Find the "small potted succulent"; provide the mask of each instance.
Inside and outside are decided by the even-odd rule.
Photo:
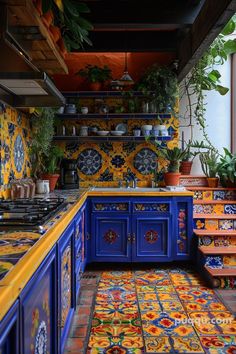
[[[164,148],[160,148],[158,152],[161,157],[168,161],[167,170],[168,171],[164,173],[164,179],[166,186],[175,186],[179,185],[179,178],[181,174],[179,171],[180,163],[180,161],[184,158],[185,154],[185,151],[183,151],[179,148],[178,147],[174,147],[173,149]]]
[[[212,149],[210,149],[206,152],[200,152],[199,157],[203,173],[204,173],[207,178],[208,186],[212,188],[214,188],[218,187],[219,178],[218,177],[218,172],[219,164],[218,162],[219,156],[218,152]]]
[[[221,184],[225,187],[236,187],[236,154],[232,154],[228,149],[224,148],[224,156],[221,156],[219,161],[218,168],[218,173],[220,178]]]
[[[191,149],[191,143],[189,142],[184,150],[182,149],[185,153],[181,161],[180,162],[180,171],[182,175],[190,175],[193,162],[193,160],[196,155],[195,153],[191,152],[190,147]]]
[[[112,78],[111,73],[111,69],[106,65],[105,64],[102,68],[96,65],[92,65],[88,64],[84,69],[81,69],[75,74],[85,78],[86,78],[90,85],[90,89],[93,91],[97,91],[101,90],[102,86],[104,83]]]

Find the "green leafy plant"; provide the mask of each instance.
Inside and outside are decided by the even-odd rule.
[[[47,174],[54,174],[56,171],[60,162],[64,155],[64,151],[58,146],[57,145],[53,145],[50,149],[47,155],[45,155],[44,160],[44,172]]]
[[[81,69],[75,74],[85,78],[92,83],[99,82],[103,83],[104,82],[111,79],[112,78],[111,73],[111,69],[106,65],[105,65],[102,67],[100,67],[96,65],[92,65],[88,64],[89,65],[86,65],[85,69]]]
[[[179,148],[177,147],[172,148],[174,149],[162,148],[159,151],[158,149],[158,154],[163,158],[168,161],[168,166],[167,168],[168,172],[179,172],[180,161],[183,160],[184,157],[186,153],[185,150],[183,151]]]
[[[176,104],[176,100],[178,96],[178,90],[177,77],[175,73],[167,67],[155,64],[148,69],[141,78],[137,85],[136,89],[141,91],[148,96],[149,102],[151,102],[155,105],[158,112],[169,111],[173,112]]]
[[[220,161],[218,167],[218,171],[221,183],[223,186],[227,186],[231,183],[236,186],[236,154],[232,154],[228,149],[224,148],[224,156],[220,156]]]
[[[29,150],[31,159],[32,167],[32,174],[34,178],[39,178],[42,173],[44,172],[45,168],[44,164],[45,158],[49,154],[51,147],[52,142],[54,133],[54,118],[55,110],[51,108],[43,108],[38,110],[38,114],[32,117],[32,138],[30,144],[30,148]]]
[[[211,178],[216,178],[218,173],[218,164],[219,154],[212,149],[208,150],[210,151],[200,153],[199,157],[201,164],[202,170],[206,177]]]
[[[206,121],[205,117],[206,107],[206,91],[215,91],[224,96],[229,90],[228,88],[221,85],[221,75],[217,68],[217,66],[224,64],[227,60],[229,55],[236,52],[236,41],[229,38],[228,36],[234,32],[236,27],[236,16],[234,16],[227,24],[223,30],[191,71],[182,82],[180,86],[180,99],[187,96],[187,107],[185,115],[190,120],[188,125],[191,130],[191,141],[193,138],[193,132],[194,120],[202,131],[204,140],[212,149],[216,150],[211,142],[206,130]]]
[[[81,14],[85,14],[90,12],[90,11],[86,3],[80,2],[75,1],[77,0],[42,0],[42,9],[45,14],[48,10],[52,10],[54,17],[54,21],[55,25],[59,27],[61,31],[67,50],[70,51],[73,49],[78,49],[83,48],[83,44],[86,43],[89,45],[93,45],[88,36],[90,32],[93,28],[92,24],[84,18]]]

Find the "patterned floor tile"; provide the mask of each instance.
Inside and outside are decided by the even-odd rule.
[[[139,303],[139,307],[142,314],[142,312],[151,311],[161,311],[161,308],[159,303],[158,302],[150,301],[140,301]]]
[[[197,336],[194,336],[190,337],[175,337],[171,338],[172,345],[174,350],[175,350],[175,353],[185,353],[189,354],[196,353],[204,353],[201,343],[198,337]]]
[[[180,301],[163,301],[161,302],[162,310],[165,311],[169,312],[172,311],[184,311],[184,309]]]
[[[113,336],[121,338],[125,336],[131,337],[136,336],[140,336],[142,333],[141,325],[140,322],[136,323],[134,324],[136,325],[128,324],[117,325],[113,323],[103,324],[101,324],[101,321],[97,319],[93,319],[92,324],[91,330],[91,334],[97,336],[103,336],[101,337],[108,336]]]
[[[114,346],[119,346],[125,348],[129,348],[142,349],[144,345],[142,336],[126,337],[126,336],[122,338],[114,337],[107,337],[91,336],[89,340],[88,348],[90,349],[95,348],[100,348],[107,349]]]
[[[117,302],[106,302],[96,303],[95,305],[95,309],[94,311],[98,313],[111,314],[115,313],[126,314],[130,314],[137,313],[138,311],[138,306],[136,302],[119,302],[115,301]]]
[[[163,286],[158,286],[160,285],[156,286],[156,292],[159,293],[171,293],[176,294],[175,288],[171,285]]]
[[[150,292],[155,292],[156,290],[156,286],[154,285],[137,285],[136,287],[137,293]]]
[[[105,292],[107,291],[102,291],[98,292],[96,300],[97,298],[98,302],[99,300],[104,301],[135,301],[136,299],[136,293],[134,292],[123,292],[119,290],[111,290],[113,291]]]
[[[157,301],[157,296],[156,292],[149,293],[141,292],[143,293],[138,293],[138,295],[137,296],[139,301],[151,301],[149,300]]]
[[[203,336],[201,337],[200,338],[201,342],[204,349],[207,354],[232,354],[236,353],[236,337],[234,336]]]
[[[111,280],[118,279],[131,279],[133,278],[133,274],[132,271],[125,271],[121,270],[123,271],[107,271],[102,273],[101,276],[104,279],[113,279]]]
[[[146,352],[149,353],[157,353],[155,354],[162,353],[170,353],[171,351],[171,346],[169,341],[169,337],[144,337],[145,347]]]

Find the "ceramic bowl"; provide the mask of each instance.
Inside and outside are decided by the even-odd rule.
[[[151,131],[153,127],[151,126],[153,125],[142,125],[141,129],[143,130],[141,131],[149,131],[147,130]]]
[[[102,136],[107,136],[109,133],[109,131],[97,131],[97,135]]]
[[[110,131],[111,135],[116,136],[120,136],[124,134],[124,131],[120,131],[116,130],[118,131]]]

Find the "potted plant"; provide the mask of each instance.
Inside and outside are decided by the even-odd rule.
[[[178,88],[177,77],[175,73],[167,67],[155,64],[147,70],[141,78],[137,86],[137,90],[142,91],[148,98],[149,102],[153,108],[152,109],[158,113],[170,111],[173,112],[176,104],[176,100],[178,95]]]
[[[185,154],[185,151],[182,151],[180,148],[176,147],[172,148],[174,149],[162,148],[158,151],[158,152],[160,156],[166,160],[167,160],[168,164],[167,168],[167,172],[164,173],[164,179],[166,186],[175,186],[179,185],[179,178],[181,174],[179,172],[180,162],[183,158]]]
[[[44,174],[43,172],[42,178],[46,180],[49,180],[50,191],[54,191],[57,182],[60,175],[56,173],[59,163],[64,156],[64,152],[63,151],[59,146],[55,145],[52,145],[47,155],[44,156]]]
[[[92,65],[88,64],[84,69],[80,69],[76,74],[87,79],[87,80],[90,84],[90,89],[94,91],[99,91],[104,83],[112,78],[111,73],[111,69],[106,65],[105,64],[102,68],[96,65]]]
[[[235,187],[236,185],[236,154],[232,154],[228,149],[224,148],[224,156],[220,156],[220,161],[218,167],[218,173],[220,178],[221,184],[225,187]]]
[[[53,184],[49,175],[54,173],[56,169],[57,164],[59,160],[63,155],[62,151],[59,147],[52,145],[54,133],[54,118],[55,110],[51,108],[43,108],[37,111],[37,115],[32,116],[32,137],[29,150],[31,159],[32,167],[32,175],[35,180],[45,178],[49,179],[50,189],[51,191],[53,188]],[[57,175],[58,180],[59,175]]]
[[[206,176],[207,178],[208,186],[212,188],[216,188],[218,185],[219,179],[217,175],[218,173],[218,163],[219,153],[212,149],[208,150],[210,151],[200,153],[199,156],[200,161],[203,172]]]

